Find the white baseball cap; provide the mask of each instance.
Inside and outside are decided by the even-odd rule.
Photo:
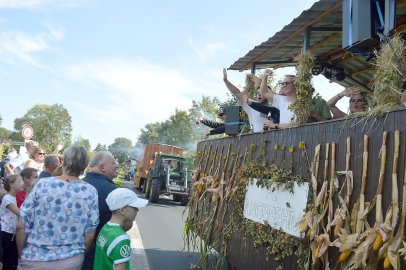
[[[148,200],[139,198],[134,192],[129,189],[125,188],[118,188],[113,190],[113,191],[109,193],[106,199],[106,202],[109,207],[110,211],[114,211],[122,208],[126,206],[132,206],[130,207],[140,208],[144,207],[148,204]]]

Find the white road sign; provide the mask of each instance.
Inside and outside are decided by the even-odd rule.
[[[28,140],[32,138],[33,134],[34,134],[33,129],[31,126],[27,125],[22,128],[22,135],[24,139]]]

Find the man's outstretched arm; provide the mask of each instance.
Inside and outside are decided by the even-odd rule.
[[[228,89],[233,95],[236,98],[240,105],[242,105],[244,101],[243,100],[243,93],[235,86],[230,82],[228,81],[227,76],[227,71],[224,67],[223,72],[223,80],[225,84]]]

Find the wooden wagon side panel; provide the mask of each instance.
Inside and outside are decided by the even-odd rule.
[[[399,201],[402,197],[401,192],[405,168],[406,136],[406,110],[400,110],[391,112],[379,119],[351,118],[312,124],[285,130],[274,130],[270,132],[231,137],[200,142],[197,150],[202,152],[202,173],[213,175],[217,172],[219,178],[225,169],[225,163],[229,146],[230,152],[229,163],[235,158],[238,148],[241,156],[255,144],[256,149],[252,154],[248,153],[247,158],[255,158],[258,154],[262,144],[267,141],[266,161],[269,166],[273,162],[279,167],[287,169],[289,154],[288,149],[292,146],[297,150],[300,142],[305,142],[309,162],[312,161],[316,145],[321,144],[319,178],[319,188],[324,177],[330,178],[331,158],[328,159],[328,174],[324,175],[324,170],[326,143],[330,144],[330,155],[331,153],[331,143],[336,143],[336,171],[345,171],[346,139],[351,138],[351,153],[350,166],[354,176],[354,190],[350,201],[352,206],[357,201],[360,192],[362,171],[363,141],[363,135],[369,136],[368,155],[368,174],[366,192],[366,201],[371,202],[375,195],[378,183],[380,167],[380,152],[382,141],[382,135],[384,131],[388,132],[387,144],[388,148],[383,197],[383,210],[385,214],[391,202],[393,150],[394,130],[400,130],[400,145],[398,171]],[[267,256],[266,247],[255,248],[251,239],[244,240],[240,232],[236,232],[231,236],[228,246],[226,257],[237,269],[274,269],[277,265],[272,256]],[[308,163],[300,157],[301,151],[294,151],[293,156],[295,173],[302,173],[309,180]],[[296,258],[292,256],[284,259],[281,264],[284,269],[297,269]],[[211,235],[211,243],[218,243],[217,239],[222,239],[221,228],[215,228]],[[332,246],[329,259],[333,266],[337,260],[338,252]],[[368,216],[369,225],[373,226],[375,219],[374,209]],[[287,147],[283,156],[280,148],[275,150],[274,145]],[[234,205],[230,205],[224,222],[226,223]],[[334,208],[338,207],[337,193],[334,197]],[[338,177],[340,186],[345,179],[342,175]],[[225,177],[229,177],[234,172],[230,171],[225,173]]]

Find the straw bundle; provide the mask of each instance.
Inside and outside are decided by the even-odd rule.
[[[303,51],[294,58],[297,63],[297,77],[295,81],[295,86],[297,90],[295,99],[289,107],[290,110],[294,111],[295,115],[296,115],[295,120],[297,124],[304,124],[308,122],[312,108],[312,90],[311,79],[312,77],[311,70],[314,64],[314,58],[310,51]]]
[[[380,51],[376,53],[375,71],[376,71],[372,84],[373,93],[372,98],[371,115],[377,115],[394,108],[400,107],[401,88],[403,81],[403,79],[399,71],[398,63],[404,63],[405,59],[403,52],[405,45],[404,41],[397,35],[389,40],[389,43],[383,44]]]

